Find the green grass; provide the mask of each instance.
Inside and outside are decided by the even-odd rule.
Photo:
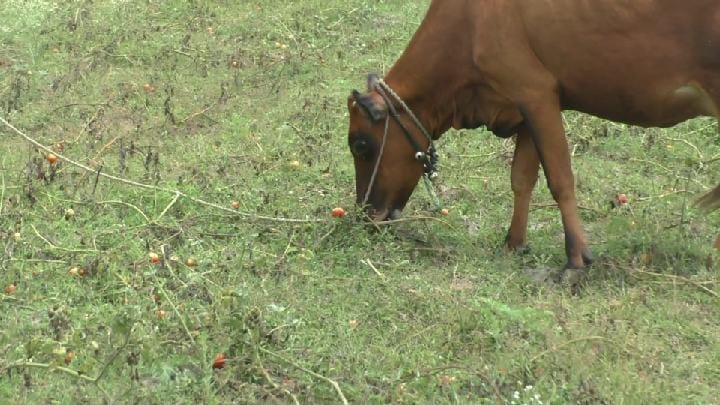
[[[60,161],[53,176],[43,154],[4,127],[0,132],[0,240],[2,247],[0,286],[18,283],[15,294],[0,294],[0,397],[3,403],[292,403],[340,403],[330,383],[307,370],[337,382],[350,403],[710,404],[720,396],[720,343],[717,254],[712,248],[720,218],[693,210],[692,200],[719,181],[716,158],[720,153],[720,140],[714,120],[698,119],[667,130],[629,128],[575,113],[566,113],[583,219],[597,259],[584,288],[576,295],[560,286],[534,283],[527,269],[559,269],[564,262],[562,226],[543,179],[535,195],[530,227],[530,255],[506,255],[501,248],[512,204],[508,170],[513,145],[482,131],[454,131],[441,138],[441,199],[452,214],[440,221],[409,222],[375,233],[350,218],[330,220],[332,206],[353,207],[354,176],[346,141],[346,97],[353,88],[363,88],[365,73],[385,71],[400,54],[424,14],[426,2],[386,1],[209,1],[161,2],[83,1],[70,4],[8,1],[0,11],[0,115],[45,145],[63,144],[66,156],[110,174],[183,192],[227,207],[235,200],[251,215],[324,220],[298,225],[251,220],[181,198],[170,206],[173,195],[109,181]],[[430,198],[419,188],[405,215],[422,214],[430,207]],[[616,193],[627,193],[631,203],[621,208],[610,207]],[[225,352],[229,360],[223,370],[212,369],[214,355]],[[166,253],[162,266],[149,264],[149,252]],[[96,384],[70,373],[101,377]],[[195,268],[183,265],[188,256],[198,259]],[[70,365],[63,364],[67,350],[75,355]],[[71,276],[71,268],[83,269],[85,276]]]

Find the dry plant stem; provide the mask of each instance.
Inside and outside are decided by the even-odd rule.
[[[180,196],[180,192],[176,192],[175,196],[162,212],[159,215],[156,219],[155,222],[159,222],[160,220],[175,203],[176,203]]]
[[[276,383],[274,381],[268,373],[264,366],[260,357],[256,354],[256,359],[258,363],[260,372],[271,385],[275,390],[281,391],[290,397],[295,405],[299,405],[299,402],[295,395],[294,395],[288,390],[280,386]]]
[[[47,369],[51,371],[58,371],[74,377],[79,379],[85,381],[92,383],[96,383],[98,379],[82,374],[81,374],[76,371],[66,367],[54,366],[50,364],[45,363],[23,362],[9,365],[6,367],[7,369],[20,368],[34,368]]]
[[[162,285],[161,283],[158,287],[159,290],[173,309],[173,310],[178,317],[188,337],[193,345],[196,343],[182,315],[177,308],[173,301],[172,301]]]
[[[118,135],[109,142],[102,147],[92,160],[93,161],[97,161],[103,153],[113,145],[113,144],[122,136]]]
[[[73,160],[41,144],[12,125],[0,116],[0,121],[7,127],[33,145],[49,153],[53,153],[60,159],[91,173],[98,173],[100,177],[103,177],[111,180],[140,188],[172,194],[185,198],[198,204],[210,207],[252,220],[286,223],[310,223],[327,222],[323,219],[302,219],[271,217],[251,214],[242,212],[197,198],[180,191],[163,188],[141,183],[127,179],[100,172],[88,166]]]
[[[543,204],[531,204],[530,207],[532,209],[555,208],[559,207],[557,203],[547,203]],[[578,205],[577,208],[583,210],[589,211],[600,212],[600,211],[594,208],[587,207]]]
[[[80,249],[66,248],[58,246],[54,244],[46,238],[41,235],[37,230],[34,225],[30,224],[31,227],[37,236],[53,249],[61,250],[69,252],[84,253],[95,253],[99,251],[95,249]]]
[[[13,258],[8,259],[12,262],[36,263],[42,263],[63,264],[69,264],[69,262],[63,260],[47,259],[29,259]]]
[[[686,144],[686,145],[691,147],[696,153],[700,161],[704,160],[704,157],[699,148],[690,142],[685,139],[668,137],[667,139],[671,141],[680,142]],[[710,128],[708,127],[710,126],[706,127],[704,128]]]
[[[258,347],[258,351],[259,350],[288,364],[308,374],[309,375],[322,380],[330,384],[334,389],[337,393],[343,405],[348,405],[348,402],[340,388],[339,384],[335,381],[329,378],[314,372],[284,357],[280,355],[261,347]]]
[[[166,268],[175,280],[182,284],[184,288],[188,287],[187,283],[186,283],[176,275],[174,271],[168,262],[168,256],[166,252],[166,244],[164,244],[160,247],[163,258],[163,262]]]
[[[181,123],[185,123],[195,118],[196,116],[203,115],[209,110],[216,105],[214,104],[202,109],[202,110],[191,114],[179,122]]]
[[[133,209],[139,213],[145,220],[148,224],[152,222],[146,214],[136,206],[132,204],[123,201],[117,200],[107,200],[105,201],[100,201],[95,204],[118,204],[127,206]]]
[[[645,274],[650,276],[663,278],[670,279],[674,281],[679,281],[686,284],[692,285],[716,298],[720,298],[720,294],[706,287],[700,283],[681,276],[651,272],[637,269],[629,269],[631,273]]]
[[[456,232],[458,230],[445,220],[436,217],[430,216],[414,216],[392,220],[380,221],[374,221],[370,222],[380,231],[380,226],[387,225],[393,225],[407,222],[424,221],[435,221],[440,222],[449,227]]]
[[[95,384],[98,389],[105,395],[106,399],[111,399],[107,393],[99,384],[100,381],[103,377],[110,366],[129,343],[132,327],[131,327],[128,332],[123,343],[113,354],[103,367],[96,377],[92,377],[78,372],[69,368],[45,363],[25,362],[14,363],[0,369],[0,371],[9,370],[15,368],[33,368],[46,369],[50,371],[58,371],[84,381]]]
[[[4,203],[5,187],[5,181],[4,172],[0,173],[0,179],[2,182],[0,185],[0,215],[2,215],[3,207]]]
[[[92,117],[86,122],[81,131],[80,130],[74,140],[70,142],[74,144],[78,142],[84,132],[85,133],[89,128],[90,124],[94,122],[98,117],[101,111],[105,110],[104,109],[103,107],[108,105],[110,104],[101,105],[103,104],[101,104]]]
[[[379,271],[373,264],[370,260],[371,259],[367,259],[363,261],[361,261],[373,270],[380,278],[384,280],[385,278],[384,274]]]
[[[498,386],[495,381],[491,378],[487,376],[479,370],[455,365],[448,365],[450,366],[439,367],[428,370],[423,370],[422,373],[425,374],[436,374],[443,371],[453,369],[461,370],[461,371],[481,377],[486,383],[492,387],[495,394],[499,400],[503,403],[507,403],[506,398],[502,394]]]
[[[588,341],[602,341],[613,344],[613,346],[618,346],[615,341],[601,336],[588,336],[570,340],[559,345],[555,346],[536,355],[529,360],[529,363],[533,363],[546,355],[551,353],[556,352],[566,347],[579,342]],[[623,349],[626,353],[631,354],[627,349]]]

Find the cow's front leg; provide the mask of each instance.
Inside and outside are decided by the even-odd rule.
[[[524,127],[517,134],[515,150],[511,172],[511,183],[514,196],[514,204],[512,218],[506,239],[506,248],[510,251],[523,252],[527,250],[526,240],[529,208],[532,193],[538,178],[539,160],[536,148],[533,142],[531,132]]]
[[[548,97],[551,101],[546,100],[531,102],[522,106],[522,112],[529,128],[547,179],[548,185],[552,194],[560,209],[565,236],[565,246],[567,258],[566,269],[581,269],[592,260],[579,216],[575,194],[574,178],[571,167],[570,154],[568,150],[568,145],[563,127],[560,106],[555,97]]]

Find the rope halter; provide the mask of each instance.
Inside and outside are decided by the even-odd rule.
[[[439,199],[433,189],[432,182],[438,178],[439,174],[437,168],[438,159],[439,157],[432,137],[409,107],[389,85],[382,79],[375,75],[369,75],[370,90],[375,90],[384,100],[388,108],[389,113],[385,120],[384,133],[381,146],[368,187],[363,200],[363,206],[367,203],[372,189],[374,185],[387,138],[389,125],[389,118],[392,117],[402,130],[404,135],[415,151],[414,158],[423,165],[423,176],[425,185],[434,202],[436,210],[440,210],[441,207]],[[390,97],[392,97],[403,109],[410,118],[414,124],[428,140],[428,148],[424,152],[414,137],[409,129],[400,118],[400,115]]]
[[[423,164],[424,174],[427,179],[433,181],[440,175],[437,170],[438,156],[432,137],[409,107],[389,85],[382,79],[374,75],[370,75],[370,81],[372,86],[384,100],[392,117],[401,128],[406,138],[415,150],[415,159]],[[424,152],[417,142],[410,131],[401,119],[399,114],[389,96],[391,96],[400,105],[410,118],[414,124],[428,140],[428,149]]]

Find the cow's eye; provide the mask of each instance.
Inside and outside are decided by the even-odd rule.
[[[367,138],[363,137],[359,137],[353,141],[351,145],[351,150],[354,156],[361,159],[365,160],[369,160],[371,156],[372,148],[371,142]]]

